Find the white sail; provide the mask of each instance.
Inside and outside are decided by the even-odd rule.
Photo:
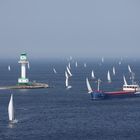
[[[10,64],[8,67],[9,72],[11,69]]]
[[[75,65],[76,68],[78,65],[76,60]]]
[[[65,73],[65,78],[66,76],[65,85],[67,89],[68,89],[72,88],[73,87],[69,85],[69,81],[67,80],[69,80],[69,76],[66,70]]]
[[[90,85],[88,78],[86,78],[86,86],[87,84],[88,93],[92,93],[93,91]]]
[[[116,74],[115,69],[115,67],[113,67],[113,75],[115,75]]]
[[[65,76],[68,80],[69,77],[67,71],[65,71]]]
[[[95,75],[93,70],[92,69],[91,75],[92,79],[95,79]]]
[[[68,89],[72,88],[73,87],[69,85],[69,81],[67,80],[70,78],[66,78],[65,83],[67,89]]]
[[[131,74],[132,72],[130,65],[128,65],[128,69]]]
[[[71,65],[69,61],[68,66],[68,68],[71,69]]]
[[[14,116],[14,112],[13,99],[13,94],[11,94],[11,97],[9,102],[8,109],[9,121],[14,121],[15,117]]]
[[[107,74],[107,79],[109,83],[111,82],[111,78],[109,70]]]
[[[66,78],[65,83],[66,87],[68,87],[68,78]]]
[[[84,67],[87,67],[86,63],[84,63]]]
[[[124,84],[125,85],[127,85],[127,82],[125,76],[123,76]]]
[[[72,76],[72,74],[67,66],[66,68],[69,75],[70,76]]]
[[[53,68],[53,72],[56,74],[57,73],[55,68]]]
[[[102,63],[104,63],[104,58],[102,56]]]
[[[119,65],[121,65],[121,61],[119,61]]]
[[[71,61],[73,59],[71,55],[70,58]]]

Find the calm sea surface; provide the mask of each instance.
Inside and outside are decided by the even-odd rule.
[[[47,83],[52,87],[47,89],[13,90],[0,90],[0,140],[140,140],[140,97],[130,98],[115,98],[103,100],[92,101],[87,91],[85,80],[88,76],[93,89],[97,89],[97,85],[96,81],[99,77],[102,81],[100,87],[101,90],[108,91],[118,90],[122,88],[123,82],[122,75],[125,75],[129,84],[130,81],[130,75],[127,66],[130,65],[135,74],[135,79],[139,84],[140,80],[140,61],[123,61],[119,66],[118,60],[101,62],[102,61],[88,61],[84,60],[78,61],[78,68],[75,67],[75,60],[71,60],[71,71],[73,76],[69,78],[69,82],[72,88],[67,91],[65,87],[65,77],[64,72],[66,69],[66,65],[68,65],[68,61],[64,61],[52,62],[46,60],[42,62],[36,61],[30,61],[30,69],[26,71],[28,76],[31,81],[35,80],[38,82],[43,82]],[[15,62],[4,62],[0,62],[0,86],[13,85],[17,83],[17,80],[20,74],[20,67],[15,60]],[[7,109],[11,93],[13,93],[14,99],[15,115],[18,123],[11,125],[9,123]],[[112,79],[112,83],[108,84],[106,79],[108,70],[110,70]],[[91,80],[91,71],[94,70],[96,78],[95,80]],[[113,77],[112,70],[113,65],[116,70],[116,75]],[[12,67],[10,72],[7,68],[9,64]],[[55,75],[52,68],[55,68],[57,72]],[[88,67],[83,67],[85,62]]]

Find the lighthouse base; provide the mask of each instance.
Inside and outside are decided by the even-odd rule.
[[[26,86],[29,82],[29,79],[27,78],[19,78],[18,81],[19,86],[20,84],[23,85],[25,84]]]

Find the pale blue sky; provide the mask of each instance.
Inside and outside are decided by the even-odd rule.
[[[34,58],[49,57],[51,58],[56,57],[68,57],[66,56],[81,57],[118,56],[126,56],[131,57],[136,56],[140,56],[140,0],[1,0],[0,3],[0,58],[4,58],[7,56],[10,58],[14,58],[18,56],[22,52],[26,51],[30,57]]]

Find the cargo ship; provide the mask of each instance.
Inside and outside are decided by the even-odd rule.
[[[119,97],[127,97],[125,96],[130,97],[138,96],[140,93],[140,88],[138,84],[133,84],[127,85],[129,84],[124,84],[123,87],[123,89],[119,91],[104,92],[105,94],[111,97],[116,97],[114,96]]]
[[[129,97],[133,97],[140,96],[140,88],[138,84],[131,84],[129,85],[130,84],[126,84],[128,85],[124,84],[122,90],[116,91],[112,91],[106,92],[99,90],[99,86],[100,80],[98,80],[98,89],[96,90],[92,90],[92,89],[89,82],[88,78],[87,77],[86,81],[88,92],[91,96],[91,99],[94,100],[101,99],[112,98],[116,97],[118,98]]]
[[[131,97],[135,97],[140,96],[140,91],[138,90],[134,90],[129,87],[129,90],[125,90],[115,91],[103,92],[105,91],[92,90],[94,91],[90,93],[91,95],[91,99],[95,100],[98,99],[114,98],[120,98]]]
[[[112,97],[115,98],[113,97],[120,98],[131,97],[140,96],[137,91],[137,95],[136,92],[132,91],[112,91],[110,92],[105,92],[103,93],[107,96],[105,97],[112,98]]]

